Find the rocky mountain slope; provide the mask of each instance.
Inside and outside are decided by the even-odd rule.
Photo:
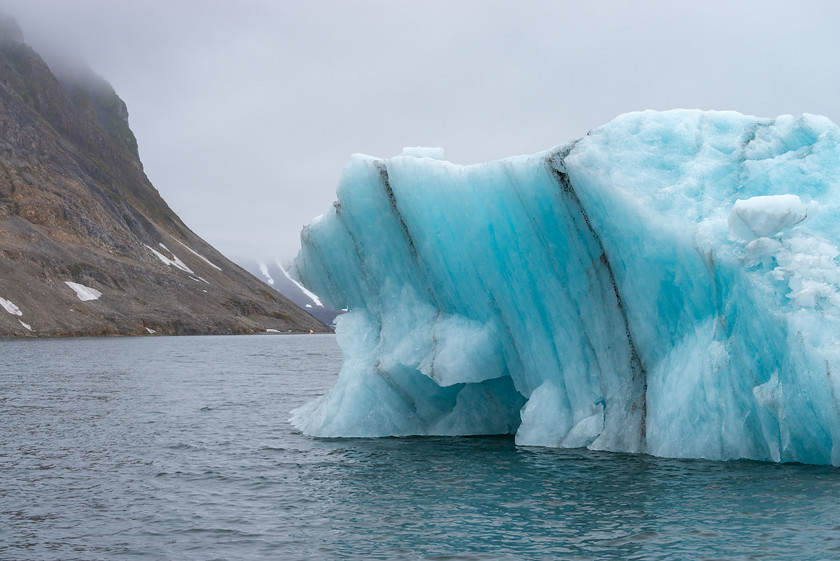
[[[77,335],[253,333],[263,331],[328,332],[327,327],[221,255],[183,224],[148,180],[139,159],[136,140],[128,125],[126,106],[108,83],[94,75],[53,73],[37,53],[25,44],[16,23],[7,19],[0,22],[0,336],[58,336]]]

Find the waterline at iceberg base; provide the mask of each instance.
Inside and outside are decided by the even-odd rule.
[[[337,309],[350,309],[339,319],[337,333],[344,361],[335,387],[326,395],[294,412],[293,425],[313,436],[460,435],[515,433],[517,444],[648,453],[668,457],[760,460],[840,465],[840,129],[823,116],[761,118],[731,112],[677,111],[628,113],[574,142],[542,153],[465,167],[440,160],[441,150],[408,149],[390,160],[355,155],[342,174],[333,209],[304,228],[296,269],[302,282]]]

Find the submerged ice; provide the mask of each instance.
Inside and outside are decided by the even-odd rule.
[[[810,115],[761,119],[728,112],[671,111],[626,114],[575,142],[538,154],[465,167],[443,161],[440,149],[409,149],[389,160],[355,155],[341,177],[334,208],[305,227],[295,269],[305,285],[337,309],[350,310],[336,322],[343,363],[336,386],[328,394],[295,411],[292,422],[307,434],[322,436],[455,435],[514,433],[520,445],[574,447],[715,459],[745,458],[840,465],[840,250],[840,130],[826,118]]]

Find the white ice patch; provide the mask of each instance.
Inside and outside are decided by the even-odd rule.
[[[809,204],[804,204],[798,196],[790,194],[769,196],[757,196],[749,199],[736,201],[730,213],[728,220],[729,232],[733,239],[741,240],[747,242],[763,237],[773,237],[784,229],[799,223],[815,213],[818,207],[816,201]]]
[[[258,264],[260,271],[266,279],[267,283],[274,286],[274,281],[269,272],[267,265],[263,262],[259,262]]]
[[[280,333],[280,331],[276,329],[268,328],[264,331],[267,333]]]
[[[21,310],[14,304],[10,301],[0,297],[0,305],[10,314],[21,316],[22,314]]]
[[[777,265],[770,274],[777,280],[786,281],[790,289],[787,296],[797,307],[812,308],[818,305],[830,303],[835,306],[840,306],[840,272],[836,260],[840,252],[837,248],[826,240],[806,230],[797,232],[792,236],[781,241],[782,247],[775,256]]]
[[[21,320],[18,320],[21,325],[26,329],[29,331],[32,331],[32,329],[30,325],[26,323]]]
[[[153,329],[146,327],[146,331],[150,334],[153,334],[157,332]]]
[[[179,240],[175,240],[179,243],[189,251],[202,260],[212,267],[219,271],[222,271],[222,269],[210,261],[205,257],[192,249],[188,246]]]
[[[74,282],[66,281],[64,283],[75,292],[79,300],[83,301],[87,301],[99,299],[102,294],[100,291]]]
[[[404,147],[402,150],[402,155],[405,156],[420,158],[428,158],[438,160],[444,160],[444,149],[441,147],[426,147],[418,146],[416,147]]]
[[[192,275],[196,274],[188,267],[173,253],[162,243],[159,243],[160,247],[167,251],[172,255],[171,259],[150,246],[143,244],[152,252],[166,265],[174,266]]]
[[[769,264],[768,258],[773,257],[782,249],[782,243],[774,239],[765,237],[761,237],[748,243],[744,248],[745,264],[750,267],[760,264]]]
[[[744,243],[743,262],[749,268],[760,265],[768,269],[770,278],[787,283],[789,290],[786,296],[794,306],[801,308],[814,308],[827,305],[840,306],[840,272],[836,260],[840,252],[833,244],[804,227],[791,228],[815,213],[818,207],[816,201],[806,205],[796,195],[779,195],[775,196],[761,196],[736,201],[730,213],[728,223],[730,236]]]
[[[287,271],[278,262],[277,264],[280,269],[286,277],[289,280],[295,285],[314,302],[318,307],[324,307],[318,296],[313,293],[307,289],[301,284],[291,277]]]

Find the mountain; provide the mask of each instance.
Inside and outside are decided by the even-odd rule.
[[[267,262],[261,261],[252,262],[249,267],[246,263],[246,270],[261,280],[267,285],[283,295],[297,305],[302,308],[322,322],[334,328],[336,316],[342,315],[343,311],[336,311],[297,281],[293,279],[280,262],[275,260]]]
[[[135,138],[129,126],[126,106],[107,82],[90,71],[55,67],[55,73],[25,42],[16,22],[8,18],[0,20],[0,309],[0,336],[49,336],[163,334],[228,334],[266,331],[329,332],[329,328],[223,256],[191,230],[171,210],[144,173]]]

